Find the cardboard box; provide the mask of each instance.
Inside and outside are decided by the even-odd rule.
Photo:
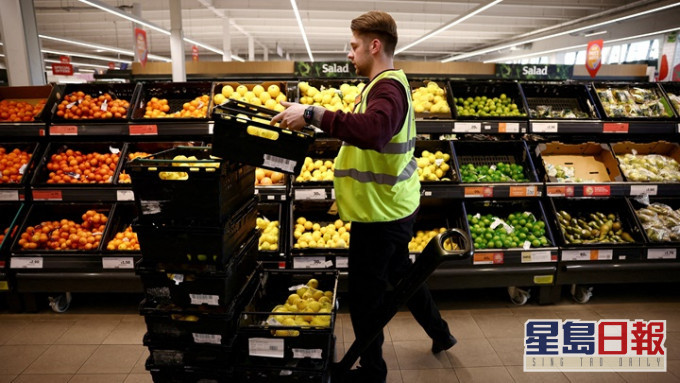
[[[550,142],[552,143],[539,144],[536,149],[536,153],[542,160],[545,168],[547,169],[549,165],[570,167],[574,169],[574,177],[585,180],[584,182],[622,182],[623,178],[618,167],[618,162],[606,144],[590,142],[579,144],[566,144],[559,142]],[[548,176],[549,182],[559,182],[557,178],[552,176]]]
[[[680,162],[680,145],[666,141],[659,141],[648,143],[636,143],[628,141],[610,144],[615,155],[623,155],[627,153],[632,153],[634,149],[639,154],[643,155],[650,154],[658,154],[667,156],[672,158],[679,162]]]

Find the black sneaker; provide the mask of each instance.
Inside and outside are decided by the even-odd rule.
[[[447,350],[454,346],[457,342],[456,338],[452,335],[449,335],[448,337],[442,340],[433,340],[432,345],[432,353],[436,354],[443,351]]]

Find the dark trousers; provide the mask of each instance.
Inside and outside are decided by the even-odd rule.
[[[408,245],[413,235],[413,218],[402,221],[367,223],[352,222],[349,255],[348,295],[350,315],[356,338],[373,335],[368,333],[377,315],[376,308],[383,302],[389,285],[394,285],[407,273],[412,263],[409,258]],[[445,339],[449,334],[448,326],[442,318],[427,287],[424,283],[413,295],[406,304],[416,320],[432,339]],[[361,354],[360,362],[361,368],[379,381],[386,378],[387,368],[382,355],[384,336],[382,331],[365,352]]]

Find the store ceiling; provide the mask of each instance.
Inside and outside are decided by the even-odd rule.
[[[483,61],[501,57],[523,55],[568,46],[583,44],[592,39],[602,38],[608,40],[680,27],[680,6],[600,27],[585,28],[599,22],[678,3],[674,1],[588,0],[505,0],[399,54],[396,59],[436,61],[490,47],[501,47],[485,54],[461,58],[470,61]],[[181,0],[184,36],[222,50],[225,20],[219,15],[229,16],[232,53],[248,60],[248,36],[254,38],[255,60],[262,60],[264,46],[269,50],[268,60],[285,60],[287,55],[292,60],[309,60],[290,0]],[[315,61],[345,60],[350,34],[349,25],[351,19],[368,10],[379,9],[391,13],[397,22],[399,30],[399,48],[491,1],[487,0],[470,1],[336,0],[296,0]],[[132,50],[133,27],[131,22],[76,0],[34,0],[39,34],[48,36],[71,39]],[[97,0],[130,13],[134,2],[139,3],[142,18],[166,29],[170,30],[169,0]],[[42,49],[53,52],[76,52],[132,60],[127,56],[41,38]],[[146,28],[151,53],[170,58],[169,36]],[[579,28],[584,30],[510,48],[513,43],[521,43],[538,37]],[[200,61],[220,61],[222,56],[199,47]],[[73,56],[72,61],[106,65],[106,61]],[[588,38],[583,34],[604,30],[608,33]],[[191,44],[185,44],[186,55],[191,60]],[[59,54],[45,53],[46,58],[58,59]],[[277,46],[284,52],[281,58],[277,53]]]

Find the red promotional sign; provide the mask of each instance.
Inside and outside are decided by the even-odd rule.
[[[61,55],[63,56],[60,56],[60,62],[64,64],[70,64],[70,57],[65,55]]]
[[[195,45],[193,45],[192,48],[192,60],[196,62],[199,61],[199,54],[198,47]]]
[[[586,62],[585,66],[591,77],[594,78],[601,67],[602,63],[601,61],[603,45],[603,39],[591,41],[588,44],[586,52]]]
[[[143,29],[135,28],[135,48],[138,58],[139,56],[139,61],[144,68],[148,59],[147,38],[146,33]]]
[[[59,64],[56,63],[52,64],[52,71],[54,75],[73,75],[74,71],[73,70],[73,66],[70,64]]]
[[[108,64],[108,68],[113,70],[114,68],[115,70],[115,63],[113,62],[109,62]]]

